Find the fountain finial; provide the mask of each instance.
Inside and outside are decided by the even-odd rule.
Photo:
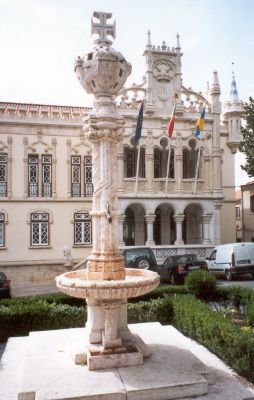
[[[91,21],[91,34],[98,34],[99,36],[94,42],[97,44],[112,44],[112,40],[111,42],[106,36],[111,35],[115,40],[115,33],[116,29],[115,20],[113,24],[107,24],[107,20],[111,18],[112,17],[112,13],[102,12],[94,12],[93,15],[95,18],[99,19],[99,23],[94,22],[92,18]]]

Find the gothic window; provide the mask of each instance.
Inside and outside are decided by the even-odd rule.
[[[92,243],[92,231],[91,218],[88,212],[84,211],[85,212],[78,212],[74,214],[74,244],[77,245],[87,245]]]
[[[5,245],[5,215],[4,213],[0,213],[0,247],[4,247]]]
[[[253,212],[254,212],[254,195],[251,195],[250,198],[250,211]]]
[[[42,158],[42,196],[45,197],[51,197],[52,195],[52,156],[50,155],[43,155]]]
[[[71,181],[72,189],[71,191],[72,197],[80,197],[81,195],[81,160],[80,156],[72,156],[71,159]]]
[[[140,152],[140,156],[139,171],[139,175],[137,175],[141,178],[145,178],[145,148],[141,147]]]
[[[160,150],[159,148],[155,148],[154,151],[154,177],[155,179],[160,178],[165,178],[167,175],[168,153],[168,150],[164,149]],[[171,149],[170,154],[169,174],[169,178],[174,179],[174,149]]]
[[[7,155],[2,153],[0,153],[0,197],[6,197],[7,195]]]
[[[154,178],[160,178],[161,176],[161,151],[157,148],[155,148],[154,151]]]
[[[92,196],[93,192],[92,173],[92,157],[90,156],[85,156],[84,159],[84,196],[87,197]]]
[[[124,147],[124,177],[126,178],[130,178],[135,177],[136,172],[135,171],[135,154],[134,150],[126,147],[125,149]]]
[[[33,212],[35,213],[31,213],[31,242],[31,246],[45,246],[49,245],[49,214],[45,212]]]
[[[28,196],[31,197],[38,197],[39,193],[38,192],[38,180],[39,176],[38,171],[38,155],[29,155],[28,158]]]
[[[188,179],[195,178],[196,171],[198,158],[198,149],[196,145],[196,141],[191,139],[189,143],[190,149],[184,149],[183,152],[183,179]],[[201,149],[198,174],[198,178],[201,178],[202,160],[202,151]]]
[[[131,149],[126,147],[125,149],[124,147],[124,177],[127,178],[132,178],[136,177],[136,170],[138,153],[138,149],[135,148]],[[141,147],[140,150],[139,172],[139,174],[138,174],[140,178],[145,178],[145,148]]]

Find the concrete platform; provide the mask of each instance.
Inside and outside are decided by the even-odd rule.
[[[0,365],[0,399],[7,400],[95,400],[152,400],[186,399],[192,397],[207,400],[235,400],[252,399],[254,395],[248,388],[236,381],[228,367],[203,347],[185,337],[174,328],[170,326],[162,326],[157,323],[129,325],[131,331],[140,335],[149,346],[153,354],[140,366],[97,371],[88,371],[87,366],[75,365],[72,355],[87,341],[87,331],[83,328],[31,333],[29,337],[21,338],[11,338],[8,343]]]

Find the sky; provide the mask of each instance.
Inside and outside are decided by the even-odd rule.
[[[248,101],[249,96],[254,96],[254,0],[106,0],[0,0],[0,49],[1,53],[0,72],[0,101],[81,106],[91,106],[92,97],[86,94],[80,85],[73,70],[75,58],[89,52],[93,46],[91,35],[91,18],[94,11],[102,11],[111,12],[116,22],[116,37],[113,47],[122,53],[132,65],[132,73],[126,84],[141,83],[145,72],[145,61],[143,55],[147,38],[147,30],[150,29],[152,44],[160,45],[164,39],[169,47],[174,47],[176,43],[176,34],[179,32],[181,47],[183,53],[182,62],[183,84],[197,91],[205,92],[207,81],[211,81],[214,69],[218,71],[222,94],[221,98],[222,102],[229,100],[230,87],[233,62],[239,96],[241,100]],[[240,164],[244,163],[244,157],[238,153],[236,157],[236,185],[245,184],[250,178],[240,169]]]

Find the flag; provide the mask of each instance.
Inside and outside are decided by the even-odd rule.
[[[204,124],[205,110],[205,106],[202,111],[199,119],[197,120],[196,125],[195,137],[199,137],[200,135],[200,131],[201,133],[204,129]]]
[[[174,120],[175,109],[176,107],[176,102],[173,107],[172,113],[169,124],[168,129],[168,136],[171,140],[172,136],[174,127],[175,118]]]
[[[137,124],[136,127],[134,143],[137,144],[139,141],[141,137],[142,126],[143,120],[143,100],[139,111],[139,112],[137,120]]]

